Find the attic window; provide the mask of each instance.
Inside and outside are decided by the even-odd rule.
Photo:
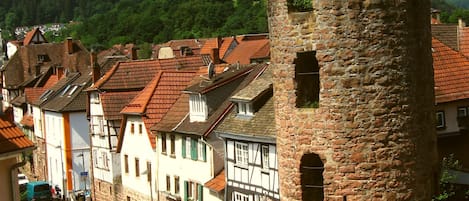
[[[50,61],[49,57],[46,55],[38,55],[37,59],[38,61],[38,63],[42,63],[45,62]]]
[[[206,104],[206,97],[200,94],[191,94],[189,98],[190,116],[190,121],[193,122],[201,122],[205,121],[208,115],[208,110]]]
[[[309,51],[307,52],[301,52],[297,53],[297,57],[294,61],[295,66],[296,98],[296,108],[317,108],[319,105],[319,95],[320,89],[319,68],[317,59],[315,57],[316,51]]]
[[[193,55],[192,49],[190,47],[186,46],[182,46],[181,48],[180,46],[181,55],[185,56],[189,55]]]
[[[51,90],[47,90],[38,98],[42,101],[47,100],[48,96],[51,94],[52,94],[53,91]]]
[[[252,116],[254,112],[253,113],[253,108],[251,103],[242,102],[238,102],[237,105],[238,115],[251,116]]]
[[[78,86],[79,85],[68,85],[61,93],[60,95],[63,96],[65,95],[70,96],[77,90]]]

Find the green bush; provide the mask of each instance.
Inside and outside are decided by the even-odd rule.
[[[292,11],[296,11],[301,12],[310,11],[313,9],[312,4],[312,0],[288,0],[287,2],[289,10]]]

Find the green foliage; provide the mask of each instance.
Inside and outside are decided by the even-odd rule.
[[[455,174],[452,170],[459,170],[462,168],[462,164],[460,164],[459,160],[455,159],[454,155],[450,154],[449,156],[443,158],[441,164],[441,173],[439,183],[439,190],[440,190],[439,194],[434,196],[432,200],[435,201],[450,200],[459,199],[454,197],[456,196],[456,195],[458,191],[462,190],[452,182],[456,179],[456,175]],[[464,195],[467,200],[469,194],[469,190],[465,190]]]
[[[288,0],[287,3],[289,10],[293,11],[297,11],[301,12],[306,11],[311,11],[312,9],[312,0]]]

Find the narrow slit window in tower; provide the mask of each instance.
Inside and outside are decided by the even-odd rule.
[[[317,108],[319,105],[320,79],[319,78],[319,67],[318,62],[316,58],[316,51],[309,51],[307,52],[301,52],[297,53],[297,57],[294,61],[295,67],[296,105],[297,108]]]
[[[323,176],[324,166],[321,160],[317,154],[312,153],[306,154],[302,157],[300,166],[301,178],[302,195],[303,201],[321,201],[324,199],[323,186]]]

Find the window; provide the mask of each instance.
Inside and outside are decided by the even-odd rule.
[[[324,168],[323,164],[320,158],[317,154],[312,153],[310,154],[305,154],[302,158],[300,164],[301,184],[302,192],[302,196],[303,200],[321,201],[324,199],[323,186],[323,178],[322,173],[323,175]]]
[[[193,160],[201,160],[206,161],[206,145],[201,139],[200,141],[196,138],[186,137],[181,138],[182,144],[182,157],[185,158],[189,158]]]
[[[128,155],[124,155],[124,159],[125,169],[125,173],[129,173],[129,168],[128,159]]]
[[[107,153],[105,152],[101,152],[102,156],[103,164],[103,168],[108,169],[109,168],[108,164],[108,160]]]
[[[206,106],[206,100],[205,96],[198,94],[194,94],[190,95],[189,103],[190,111],[190,120],[191,122],[200,121],[205,121],[208,114],[208,112]]]
[[[198,143],[197,139],[193,138],[192,137],[190,142],[191,146],[191,159],[193,160],[197,160],[198,158]]]
[[[463,117],[467,116],[467,108],[465,107],[459,107],[458,110],[458,114],[457,112],[458,116],[459,117]]]
[[[174,181],[175,191],[174,190],[175,194],[179,194],[180,189],[179,188],[179,177],[177,176],[174,177]]]
[[[98,162],[97,157],[98,159],[98,154],[97,150],[93,150],[93,161],[95,166],[98,167]]]
[[[137,158],[135,158],[135,173],[136,177],[139,177],[140,176],[139,163],[139,159]]]
[[[244,143],[236,142],[235,144],[235,148],[236,164],[241,165],[248,165],[248,144]]]
[[[99,97],[97,93],[90,93],[90,103],[97,104],[99,104]]]
[[[130,131],[132,135],[133,133],[134,135],[135,128],[133,127],[135,127],[134,123],[131,123]]]
[[[291,12],[305,12],[312,11],[313,9],[312,5],[312,1],[298,0],[288,0],[287,2],[288,10]]]
[[[238,114],[243,115],[253,115],[252,104],[250,103],[238,102]]]
[[[170,147],[171,151],[171,155],[174,156],[175,154],[175,135],[170,135],[170,141],[171,139],[170,145],[171,143],[171,149]]]
[[[233,192],[233,199],[231,200],[238,201],[249,201],[249,196],[238,192]]]
[[[142,134],[143,132],[143,128],[142,124],[137,125],[139,126],[139,134]]]
[[[161,141],[162,145],[161,143],[162,153],[165,154],[166,154],[167,150],[166,143],[166,135],[167,134],[163,133],[161,135]]]
[[[267,145],[262,145],[262,168],[264,169],[268,169],[269,167],[269,146]]]
[[[187,158],[191,158],[191,146],[190,141],[191,143],[191,139],[192,138],[188,137],[186,139],[187,142],[185,143],[186,145],[186,149],[187,151],[186,156]]]
[[[319,105],[320,79],[319,78],[319,67],[318,62],[315,57],[316,53],[317,52],[311,51],[307,52],[301,52],[297,53],[297,58],[294,60],[295,68],[296,104],[296,108],[317,108]]]
[[[170,176],[168,175],[166,175],[166,191],[169,192],[170,192],[170,186],[171,188],[170,180]]]
[[[151,169],[152,171],[151,166],[151,162],[147,162],[147,181],[150,182],[151,182],[152,173]]]
[[[185,181],[184,184],[185,191],[184,196],[184,200],[188,200],[189,199],[197,201],[203,201],[203,186],[200,184],[190,181]]]
[[[445,126],[445,115],[443,111],[437,111],[436,114],[436,119],[437,119],[436,123],[437,123],[436,127],[439,128],[444,128]]]

